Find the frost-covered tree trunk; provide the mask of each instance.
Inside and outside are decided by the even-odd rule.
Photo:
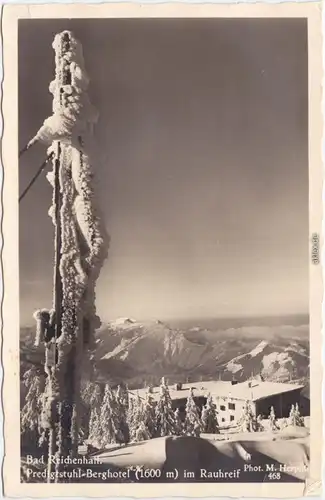
[[[87,151],[89,144],[89,133],[98,116],[90,103],[86,92],[89,82],[85,71],[81,45],[75,39],[71,33],[66,31],[56,36],[54,42],[56,72],[55,79],[50,85],[50,90],[53,95],[53,114],[44,123],[32,142],[41,141],[50,145],[49,151],[53,156],[53,171],[48,174],[48,179],[53,187],[53,198],[50,212],[55,228],[55,260],[52,329],[52,337],[47,339],[45,368],[48,376],[47,391],[48,412],[51,416],[50,441],[49,455],[55,453],[61,457],[77,454],[78,440],[78,410],[80,395],[80,371],[82,367],[84,347],[91,343],[93,331],[100,323],[95,311],[95,285],[102,265],[107,255],[107,239],[96,210],[93,189],[93,175],[90,157]]]

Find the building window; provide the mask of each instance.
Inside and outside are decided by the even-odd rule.
[[[223,405],[220,405],[220,409],[221,411],[225,411],[226,409],[227,408]]]
[[[230,421],[234,421],[234,415],[231,415],[230,417]]]
[[[222,422],[225,422],[225,418],[222,418]]]
[[[235,404],[233,403],[229,403],[228,406],[229,410],[235,410]]]

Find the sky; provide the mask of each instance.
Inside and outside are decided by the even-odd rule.
[[[48,86],[54,75],[54,52],[51,46],[55,34],[69,28],[83,44],[86,69],[91,81],[88,95],[101,114],[94,133],[98,154],[96,169],[98,198],[112,243],[97,286],[97,310],[104,322],[120,316],[140,319],[159,318],[271,316],[308,313],[308,122],[307,25],[304,19],[95,19],[91,20],[23,20],[19,28],[19,144],[24,146],[51,112],[51,97]],[[53,266],[53,225],[47,213],[51,202],[51,187],[43,174],[20,204],[20,324],[33,324],[32,314],[36,308],[51,307]],[[45,146],[37,145],[20,158],[20,193],[45,158]]]

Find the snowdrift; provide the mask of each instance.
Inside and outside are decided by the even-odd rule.
[[[308,475],[309,455],[309,441],[307,437],[289,441],[275,440],[251,440],[248,434],[245,439],[238,441],[217,441],[194,437],[170,437],[160,438],[129,445],[120,449],[101,451],[98,455],[103,464],[95,467],[105,470],[108,466],[116,470],[126,470],[130,467],[142,466],[146,468],[159,468],[162,472],[160,480],[167,481],[169,473],[178,470],[178,482],[191,482],[207,481],[206,477],[202,474],[202,470],[229,472],[240,469],[239,477],[231,480],[242,482],[265,482],[273,480],[270,472],[275,473],[282,468],[281,481],[290,482],[304,481]],[[229,477],[211,478],[209,482],[229,482]],[[184,477],[184,470],[193,472],[193,477]]]

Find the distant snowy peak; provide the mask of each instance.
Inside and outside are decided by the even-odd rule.
[[[263,340],[247,353],[235,357],[228,361],[224,366],[227,372],[241,379],[249,377],[253,373],[260,373],[265,379],[269,380],[286,381],[298,378],[306,373],[307,369],[308,352],[304,347],[293,341],[289,346],[282,346]]]
[[[263,340],[255,347],[251,351],[244,354],[241,354],[230,360],[228,364],[227,363],[227,368],[230,372],[235,373],[243,369],[243,366],[239,361],[245,362],[249,359],[254,358],[263,352],[269,344],[269,343],[264,340]]]
[[[137,323],[137,321],[135,319],[127,317],[121,317],[110,323],[110,326],[114,326],[118,327],[132,325]]]
[[[232,373],[237,373],[242,370],[244,369],[245,362],[246,362],[250,359],[257,357],[259,355],[268,347],[269,343],[266,341],[261,341],[256,347],[249,352],[248,353],[242,354],[230,360],[226,366],[226,369]]]
[[[305,348],[297,343],[298,342],[292,342],[289,346],[285,348],[285,351],[294,353],[299,354],[308,358],[308,353],[307,353]]]
[[[249,353],[251,357],[255,357],[256,356],[265,350],[265,348],[270,344],[266,341],[262,341]]]
[[[120,317],[115,320],[110,322],[108,326],[119,328],[126,326],[145,326],[150,327],[148,326],[158,325],[165,328],[169,330],[170,328],[162,321],[158,319],[154,319],[154,320],[143,323],[133,318],[127,317]]]

